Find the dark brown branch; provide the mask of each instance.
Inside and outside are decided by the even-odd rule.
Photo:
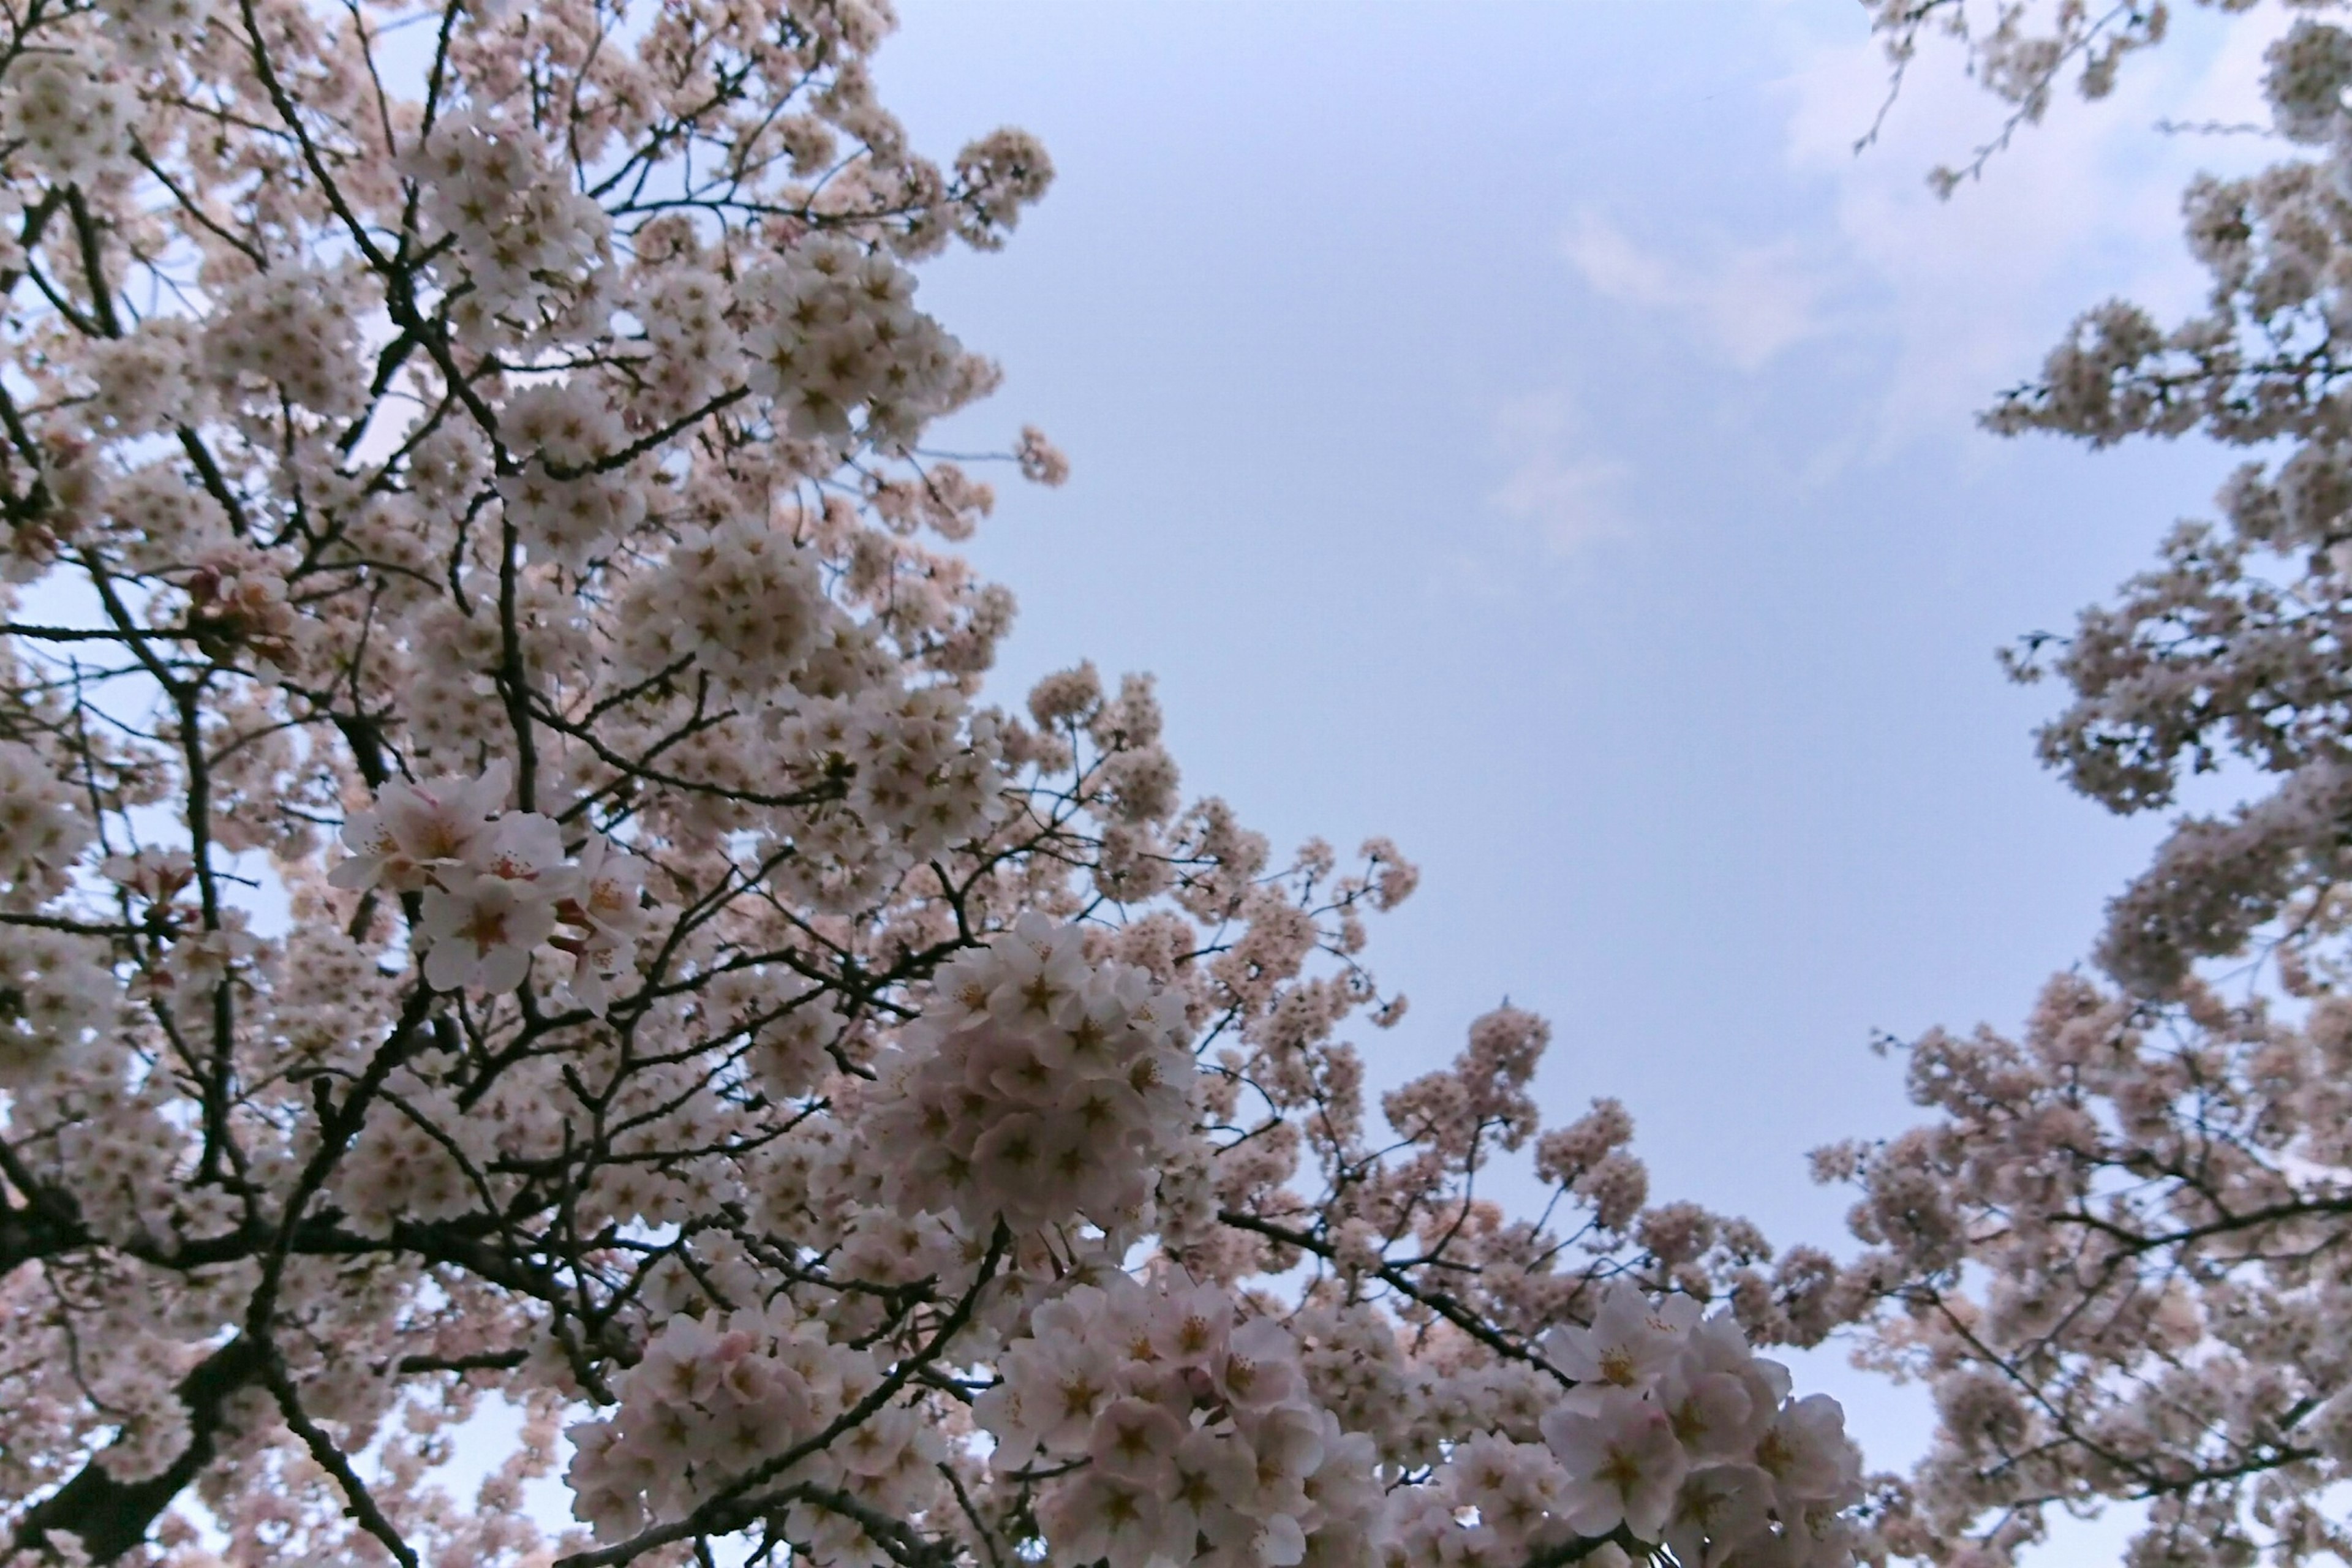
[[[224,1429],[228,1402],[261,1375],[264,1357],[255,1343],[240,1334],[208,1357],[181,1381],[177,1393],[187,1413],[191,1441],[176,1460],[157,1475],[135,1481],[118,1480],[99,1456],[57,1490],[27,1510],[18,1526],[13,1545],[16,1551],[43,1552],[52,1550],[52,1535],[71,1534],[94,1563],[110,1563],[142,1543],[156,1520],[211,1461]]]

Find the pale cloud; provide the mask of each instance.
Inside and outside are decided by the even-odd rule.
[[[2196,172],[2242,173],[2288,154],[2281,143],[2253,136],[2163,135],[2157,122],[2236,125],[2266,118],[2259,93],[2263,51],[2290,18],[2191,16],[2164,47],[2134,58],[2113,95],[2094,105],[2065,96],[1947,200],[1929,188],[1928,171],[1958,161],[2000,132],[2006,111],[1948,54],[1924,48],[1873,146],[1854,151],[1885,101],[1885,66],[1874,45],[1845,27],[1826,42],[1813,14],[1791,11],[1782,36],[1783,157],[1790,196],[1777,221],[1737,229],[1681,224],[1626,226],[1598,208],[1577,211],[1560,232],[1558,252],[1596,299],[1654,321],[1740,377],[1719,384],[1716,395],[1756,408],[1790,392],[1770,377],[1815,374],[1774,363],[1801,344],[1834,344],[1822,372],[1838,378],[1796,394],[1852,405],[1853,416],[1793,456],[1792,476],[1806,489],[1822,489],[1855,464],[1890,460],[1922,440],[1958,448],[1968,461],[1993,461],[1996,448],[1973,437],[1973,416],[2006,388],[2031,378],[2078,312],[2107,298],[2129,297],[2168,320],[2196,310],[2207,283],[2179,237],[2179,195]],[[1626,500],[1634,469],[1595,440],[1564,387],[1519,398],[1498,410],[1492,428],[1501,480],[1486,499],[1559,557],[1633,530]]]
[[[1892,350],[1873,444],[1879,454],[1921,434],[1959,428],[2000,389],[2031,375],[2078,311],[2119,294],[2168,315],[2192,308],[2202,284],[2179,239],[2179,193],[2198,169],[2236,172],[2279,157],[2278,144],[2249,137],[2164,136],[2157,121],[2234,123],[2265,118],[2258,91],[2262,51],[2285,21],[2257,16],[2185,19],[2167,46],[2133,58],[2111,98],[2093,105],[2062,96],[2042,124],[2022,127],[1978,178],[1939,200],[1925,177],[1937,164],[1961,163],[2000,132],[2006,109],[1969,79],[1949,49],[1922,48],[1875,143],[1857,155],[1856,136],[1871,126],[1885,95],[1885,62],[1866,39],[1829,45],[1790,34],[1787,163],[1800,176],[1828,182],[1841,289],[1855,300],[1854,328]]]
[[[1493,427],[1495,445],[1507,467],[1505,477],[1486,499],[1500,512],[1528,526],[1545,549],[1555,556],[1570,556],[1594,542],[1625,533],[1629,525],[1621,497],[1633,469],[1622,461],[1592,450],[1574,405],[1564,394],[1553,391],[1512,400],[1497,410]]]
[[[1785,349],[1822,331],[1826,324],[1822,308],[1830,282],[1820,268],[1808,263],[1794,241],[1718,247],[1691,257],[1641,245],[1603,216],[1587,209],[1561,238],[1561,252],[1594,290],[1606,298],[1677,317],[1700,344],[1745,372],[1760,368]]]
[[[2000,390],[2030,377],[2077,313],[2106,297],[2129,297],[2166,318],[2193,310],[2205,283],[2179,239],[2179,194],[2196,171],[2243,172],[2284,155],[2279,143],[2251,136],[2163,135],[2156,122],[2232,125],[2266,119],[2259,90],[2263,49],[2292,19],[2284,15],[2185,19],[2165,47],[2134,58],[2111,98],[2092,105],[2062,96],[2042,124],[2024,127],[1948,200],[1933,194],[1927,174],[1998,136],[2007,113],[1935,39],[1924,47],[1873,145],[1854,151],[1884,105],[1887,68],[1874,44],[1843,26],[1830,43],[1790,11],[1783,36],[1786,167],[1811,197],[1794,206],[1781,233],[1636,237],[1600,211],[1579,212],[1561,237],[1560,253],[1597,296],[1668,321],[1705,352],[1741,372],[1759,372],[1793,345],[1832,337],[1881,363],[1866,429],[1840,437],[1826,467],[1891,454],[1911,440],[1961,433]],[[1572,465],[1557,488],[1570,498],[1587,481]]]

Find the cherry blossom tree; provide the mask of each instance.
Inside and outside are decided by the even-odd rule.
[[[891,20],[876,0],[329,4],[310,0],[9,0],[0,73],[0,510],[7,520],[0,668],[0,1562],[606,1565],[798,1560],[819,1565],[1608,1563],[1663,1552],[1692,1568],[1838,1568],[1868,1542],[1865,1491],[1837,1410],[1749,1347],[1824,1330],[1834,1271],[1689,1204],[1654,1204],[1616,1103],[1547,1131],[1528,1093],[1548,1030],[1508,1006],[1473,1023],[1459,1056],[1370,1102],[1350,1027],[1403,1016],[1362,963],[1368,919],[1408,896],[1417,874],[1386,842],[1277,857],[1217,798],[1185,799],[1149,679],[1067,668],[1008,710],[981,694],[1013,602],[953,551],[992,510],[991,485],[921,445],[927,426],[989,392],[996,372],[919,307],[912,267],[952,244],[996,249],[1052,175],[1042,148],[1007,130],[931,162],[877,100],[868,62]],[[1049,485],[1066,464],[1034,430],[1004,459]],[[1513,1215],[1492,1198],[1508,1158],[1546,1206]]]
[[[2221,1568],[2352,1554],[2352,955],[2345,888],[2352,833],[2352,399],[2342,333],[2352,329],[2352,37],[2342,19],[2304,14],[2268,49],[2263,88],[2284,160],[2249,179],[2198,179],[2183,201],[2189,246],[2212,283],[2199,310],[2168,328],[2122,301],[2085,312],[2033,380],[2003,395],[1984,418],[1996,432],[2047,431],[2103,447],[2136,436],[2202,435],[2250,453],[2217,498],[2215,517],[2178,526],[2155,563],[2062,637],[2032,637],[2009,657],[2017,679],[2063,682],[2072,701],[2039,732],[2040,755],[2075,790],[2120,814],[2170,809],[2188,777],[2218,773],[2249,792],[2235,810],[2179,817],[2147,869],[2113,900],[2090,972],[2051,981],[2021,1034],[1933,1032],[1910,1047],[1909,1088],[1933,1120],[1891,1141],[1821,1151],[1817,1173],[1861,1186],[1851,1226],[1865,1249],[1833,1287],[1838,1310],[1868,1325],[1867,1356],[1931,1386],[1939,1424],[1932,1449],[1884,1534],[1893,1551],[1953,1563],[1994,1563],[2044,1538],[2052,1515],[2138,1506],[2132,1563]],[[1987,81],[2031,119],[2075,65],[2086,95],[2104,94],[2119,59],[2163,36],[2161,6],[2003,8],[1971,41]],[[1875,6],[1899,65],[1944,6]]]

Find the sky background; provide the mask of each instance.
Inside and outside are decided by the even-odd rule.
[[[2061,694],[2004,682],[1992,654],[2020,633],[2056,628],[2143,563],[2176,518],[2202,511],[2231,457],[2192,442],[2106,451],[1982,435],[1971,414],[2032,370],[2079,309],[2120,293],[2175,313],[2200,291],[2178,237],[2178,195],[2196,168],[2242,169],[2278,152],[2257,138],[2165,136],[2155,121],[2253,119],[2265,18],[2219,24],[2199,8],[2099,106],[2067,101],[1946,204],[1923,178],[2000,128],[1949,54],[1922,59],[1874,147],[1856,156],[1887,79],[1853,0],[1555,0],[1543,4],[1015,4],[1006,0],[900,0],[904,31],[879,58],[882,93],[935,154],[1003,121],[1042,135],[1061,172],[1005,252],[929,266],[922,303],[1007,370],[1003,391],[940,442],[1002,449],[1032,420],[1069,451],[1075,478],[1055,492],[1010,483],[975,555],[1024,605],[994,692],[1014,704],[1035,674],[1078,660],[1157,674],[1189,792],[1221,794],[1280,845],[1391,834],[1424,871],[1422,892],[1374,929],[1373,968],[1414,1004],[1400,1029],[1361,1037],[1382,1084],[1450,1058],[1468,1019],[1507,997],[1554,1021],[1539,1096],[1555,1121],[1613,1094],[1635,1111],[1654,1193],[1749,1215],[1778,1242],[1840,1243],[1845,1196],[1808,1184],[1808,1148],[1908,1125],[1899,1062],[1870,1054],[1873,1033],[2018,1024],[2042,979],[2087,950],[2103,901],[2142,863],[2162,824],[2110,819],[2036,767],[2030,733]],[[1925,1439],[1922,1401],[1852,1373],[1837,1352],[1803,1358],[1802,1376],[1843,1396],[1875,1463],[1902,1463]]]

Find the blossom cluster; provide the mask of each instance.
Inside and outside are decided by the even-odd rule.
[[[1383,1481],[1378,1445],[1321,1405],[1297,1336],[1276,1320],[1245,1312],[1225,1290],[1170,1271],[1077,1287],[1036,1308],[973,1412],[994,1443],[989,1461],[997,1474],[1043,1479],[1037,1513],[1057,1562],[1108,1560],[1118,1568],[1202,1561],[1266,1565],[1358,1562],[1372,1552],[1394,1567],[1518,1560],[1582,1542],[1671,1548],[1680,1562],[1801,1567],[1848,1563],[1859,1538],[1845,1515],[1862,1498],[1860,1466],[1835,1403],[1821,1395],[1791,1400],[1785,1370],[1751,1353],[1736,1323],[1679,1297],[1657,1300],[1622,1282],[1602,1293],[1591,1325],[1553,1331],[1543,1348],[1556,1359],[1535,1442],[1488,1428],[1456,1440],[1418,1482]]]
[[[1751,1352],[1736,1321],[1680,1296],[1656,1300],[1621,1282],[1602,1292],[1590,1326],[1553,1329],[1542,1342],[1548,1360],[1574,1384],[1542,1414],[1539,1444],[1490,1432],[1454,1449],[1426,1487],[1401,1492],[1391,1564],[1420,1565],[1519,1557],[1580,1540],[1609,1539],[1672,1549],[1677,1562],[1712,1564],[1832,1565],[1850,1561],[1858,1539],[1845,1513],[1863,1500],[1859,1456],[1844,1436],[1841,1408],[1824,1395],[1791,1400],[1786,1370]]]
[[[105,974],[85,942],[65,933],[0,923],[0,971],[10,976],[5,993],[0,993],[0,1087],[16,1087],[40,1072],[68,1064],[89,1031],[107,1023],[110,1005]]]
[[[292,270],[245,279],[226,289],[203,344],[207,372],[225,389],[249,389],[268,400],[282,398],[301,408],[322,414],[349,416],[362,405],[348,372],[357,352],[362,302],[369,281],[343,271],[314,276]]]
[[[985,947],[961,954],[938,973],[932,1007],[901,1038],[867,1128],[877,1155],[900,1151],[890,1182],[902,1208],[956,1212],[979,1227],[999,1219],[1021,1231],[1087,1218],[1106,1231],[1132,1230],[1142,1220],[1157,1167],[1189,1137],[1198,1113],[1184,1018],[1139,968],[1088,963],[1080,932],[1031,913]]]
[[[986,689],[1015,601],[959,550],[997,504],[984,464],[1050,486],[1069,464],[1034,427],[977,458],[928,452],[926,429],[993,387],[997,372],[915,305],[916,266],[951,243],[994,250],[1053,174],[1034,139],[1004,129],[935,162],[880,100],[870,57],[892,24],[879,0],[543,0],[528,7],[444,0],[400,17],[299,0],[110,0],[0,16],[1,575],[16,584],[0,634],[0,1558],[211,1568],[295,1561],[530,1566],[791,1560],[852,1568],[1164,1560],[1234,1568],[1373,1563],[1426,1495],[1497,1520],[1541,1500],[1547,1532],[1591,1523],[1588,1416],[1539,1346],[1613,1278],[1727,1306],[1759,1336],[1810,1322],[1816,1264],[1694,1205],[1654,1205],[1622,1110],[1547,1129],[1531,1089],[1548,1030],[1520,1008],[1480,1018],[1459,1058],[1381,1096],[1353,1028],[1399,1026],[1406,1003],[1366,967],[1370,919],[1410,896],[1418,874],[1386,839],[1281,853],[1223,799],[1189,795],[1150,678],[1065,668],[1009,702]],[[1502,1445],[1548,1457],[1536,1500],[1460,1480]],[[1490,1163],[1528,1153],[1548,1197],[1533,1218],[1496,1205]],[[1687,1460],[1685,1485],[1771,1469],[1769,1436]],[[550,1525],[547,1480],[584,1528]]]
[[[1707,1316],[1686,1296],[1654,1303],[1622,1283],[1604,1291],[1590,1327],[1555,1329],[1543,1343],[1549,1359],[1580,1384],[1541,1424],[1545,1439],[1569,1478],[1559,1511],[1570,1529],[1588,1537],[1624,1525],[1638,1540],[1665,1542],[1682,1561],[1819,1564],[1845,1562],[1855,1539],[1843,1515],[1862,1500],[1861,1457],[1843,1434],[1842,1409],[1825,1394],[1790,1398],[1789,1375],[1779,1363],[1753,1355],[1735,1318],[1722,1313]]]
[[[708,528],[688,528],[672,545],[662,570],[640,579],[627,603],[625,658],[631,669],[651,677],[689,660],[732,689],[753,691],[769,690],[791,681],[829,629],[833,607],[823,592],[813,553],[786,535],[744,519]]]
[[[551,282],[578,280],[598,264],[608,242],[610,221],[602,205],[565,183],[544,178],[550,153],[536,127],[519,118],[503,118],[479,108],[445,112],[404,162],[434,222],[449,235],[464,283],[476,293],[477,309],[491,318],[508,316],[528,324],[551,297]]]
[[[71,788],[37,750],[19,742],[0,740],[0,897],[27,907],[61,889],[67,873],[91,839],[89,818],[76,807]]]
[[[568,987],[581,1004],[601,1011],[615,978],[626,971],[646,919],[642,895],[645,864],[599,835],[591,835],[569,860],[560,825],[540,813],[505,809],[512,781],[507,766],[497,764],[479,777],[388,783],[371,809],[352,816],[342,831],[351,855],[330,873],[331,885],[360,892],[378,887],[420,897],[420,917],[415,929],[425,982],[439,990],[509,991],[522,983],[542,944],[558,945],[572,959]]]
[[[793,437],[839,442],[851,436],[853,415],[865,409],[865,438],[887,449],[904,444],[932,416],[947,411],[959,398],[964,358],[954,340],[912,304],[913,277],[891,260],[829,237],[818,236],[745,279],[740,292],[753,322],[741,339],[747,384],[756,395],[773,401],[782,430]]]
[[[895,1515],[919,1512],[940,1489],[936,1469],[945,1449],[936,1430],[903,1404],[881,1409],[836,1446],[818,1447],[790,1465],[773,1464],[874,1393],[882,1378],[871,1353],[829,1341],[824,1324],[796,1319],[787,1297],[762,1310],[673,1317],[647,1344],[641,1361],[615,1380],[615,1413],[570,1428],[573,1457],[567,1473],[576,1512],[605,1541],[625,1540],[651,1520],[674,1521],[725,1492],[728,1483],[757,1469],[768,1484],[853,1491],[867,1505]],[[803,1503],[793,1533],[814,1562],[829,1568],[867,1568],[889,1560],[853,1515]]]
[[[1346,1431],[1308,1396],[1293,1337],[1269,1318],[1241,1315],[1226,1291],[1169,1273],[1141,1282],[1116,1274],[1106,1286],[1079,1285],[1032,1312],[1029,1334],[1006,1350],[1001,1380],[975,1402],[974,1417],[995,1440],[990,1465],[1001,1474],[1061,1470],[1084,1460],[1077,1473],[1054,1482],[1038,1507],[1056,1563],[1140,1568],[1151,1563],[1321,1567],[1366,1562],[1384,1507],[1370,1439]]]
[[[2145,1565],[2297,1564],[2340,1555],[2352,1374],[2340,1326],[2352,1298],[2343,1215],[2352,1179],[2345,846],[2352,805],[2344,690],[2352,632],[2352,498],[2341,365],[2352,305],[2352,29],[2310,6],[2264,42],[2262,88],[2283,160],[2242,177],[2197,176],[2183,195],[2184,239],[2210,287],[2176,323],[2119,299],[2086,310],[2039,369],[1985,415],[1996,431],[2054,433],[2093,446],[2196,433],[2246,453],[2205,514],[2172,527],[2150,564],[2058,636],[2038,635],[2009,657],[2012,675],[2060,683],[2068,700],[2038,734],[2040,755],[2074,790],[2120,816],[2174,808],[2196,774],[2249,786],[2237,805],[2178,817],[2146,868],[2110,902],[2093,963],[2053,978],[2019,1029],[1932,1030],[1910,1044],[1909,1089],[1925,1119],[1899,1135],[1819,1150],[1816,1174],[1856,1190],[1848,1225],[1863,1255],[1821,1270],[1812,1337],[1840,1320],[1867,1326],[1865,1355],[1933,1390],[1934,1443],[1876,1526],[1889,1552],[1957,1564],[2011,1563],[2047,1542],[2052,1515],[2125,1502],[2137,1514],[2128,1560]],[[2159,12],[2054,7],[2045,80],[2069,58],[2097,66],[2099,34],[2141,46],[2162,37]],[[1891,44],[1906,41],[1926,12],[1889,5],[1880,16]],[[2033,35],[2018,8],[2000,24],[2012,45]]]
[[[499,480],[499,490],[506,513],[528,547],[545,558],[575,569],[643,518],[643,493],[625,466],[605,468],[604,459],[625,446],[628,438],[620,416],[590,386],[570,383],[525,388],[509,400],[500,418],[501,437],[531,455],[519,471]]]
[[[10,89],[0,120],[11,139],[20,143],[43,168],[61,181],[87,181],[124,158],[137,102],[128,87],[97,58],[86,53],[36,57],[10,78]]]

